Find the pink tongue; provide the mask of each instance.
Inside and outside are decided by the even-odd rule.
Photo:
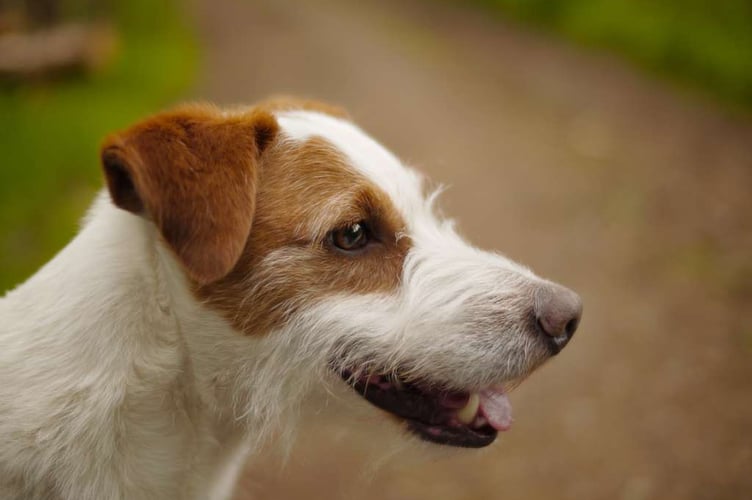
[[[505,392],[500,388],[495,389],[493,388],[484,390],[479,393],[480,401],[480,412],[487,420],[490,425],[495,429],[499,431],[505,431],[509,429],[512,423],[511,404]]]

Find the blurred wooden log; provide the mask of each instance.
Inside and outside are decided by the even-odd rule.
[[[38,26],[53,26],[60,20],[60,0],[26,0],[24,3],[26,8],[27,14],[33,23]]]
[[[117,38],[114,30],[107,24],[67,24],[48,29],[25,33],[7,33],[0,35],[0,78],[24,79],[51,76],[62,73],[77,72],[89,72],[102,66],[114,56]]]

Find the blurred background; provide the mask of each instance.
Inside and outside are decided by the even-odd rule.
[[[0,4],[0,294],[26,278],[74,236],[77,223],[101,185],[97,146],[106,134],[173,103],[188,99],[207,99],[223,104],[257,101],[272,94],[293,93],[338,103],[350,110],[356,121],[407,161],[449,187],[442,207],[458,219],[460,230],[477,245],[498,250],[579,291],[586,302],[584,320],[571,345],[512,394],[516,424],[489,449],[414,460],[388,455],[374,471],[367,434],[344,437],[335,429],[306,432],[285,465],[267,462],[249,467],[237,499],[570,499],[752,499],[752,4],[747,0],[358,0],[194,0],[188,3],[165,0],[3,0]]]

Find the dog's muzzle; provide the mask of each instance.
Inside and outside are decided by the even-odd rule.
[[[460,391],[446,388],[428,379],[403,378],[397,373],[383,374],[356,367],[347,368],[339,372],[343,379],[357,391],[367,401],[397,417],[406,424],[407,429],[427,441],[445,445],[474,448],[487,446],[494,441],[498,433],[510,429],[512,421],[511,408],[507,393],[536,366],[532,366],[529,371],[517,380],[511,380],[479,390]],[[582,301],[575,292],[554,283],[544,282],[535,289],[530,310],[533,321],[526,322],[525,335],[533,335],[541,345],[542,353],[548,352],[548,357],[558,354],[570,340],[578,327],[582,313]]]

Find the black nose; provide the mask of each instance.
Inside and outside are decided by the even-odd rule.
[[[579,324],[582,314],[582,301],[578,294],[562,286],[547,282],[536,291],[534,309],[537,329],[546,339],[552,352],[556,355],[566,345],[574,334]]]

